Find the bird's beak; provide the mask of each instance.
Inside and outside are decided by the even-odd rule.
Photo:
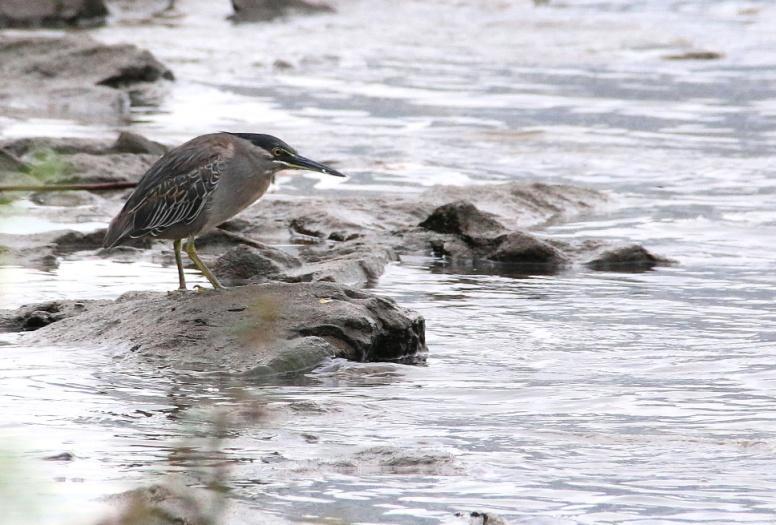
[[[345,177],[347,176],[325,165],[304,157],[295,153],[287,154],[277,160],[288,169],[296,169],[313,171],[339,177]]]

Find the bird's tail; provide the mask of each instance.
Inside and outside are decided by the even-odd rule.
[[[122,213],[115,217],[111,222],[106,232],[103,242],[103,248],[112,248],[121,243],[131,232],[131,222],[128,217]]]

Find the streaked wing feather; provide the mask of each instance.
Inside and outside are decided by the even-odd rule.
[[[217,188],[220,178],[226,167],[226,163],[219,155],[200,167],[178,175],[166,177],[150,188],[140,201],[127,211],[133,215],[133,226],[130,237],[138,237],[148,234],[155,236],[174,226],[193,223],[207,204],[209,195]]]

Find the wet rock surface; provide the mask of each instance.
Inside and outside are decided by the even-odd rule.
[[[230,249],[217,259],[212,269],[220,279],[233,285],[237,283],[243,283],[252,280],[277,278],[292,266],[284,261],[279,261],[264,250],[242,245]],[[297,260],[295,266],[301,265]]]
[[[108,12],[103,0],[3,0],[0,4],[0,28],[70,27],[96,26],[103,23]]]
[[[616,271],[635,272],[648,270],[658,266],[665,266],[675,264],[672,260],[654,255],[642,246],[635,244],[628,245],[604,250],[585,264],[592,269],[602,271]]]
[[[11,152],[0,147],[0,172],[17,172],[26,169],[26,166],[24,162]]]
[[[131,104],[129,89],[136,91],[144,86],[162,79],[172,80],[174,75],[149,52],[132,45],[104,45],[84,35],[75,34],[62,37],[0,37],[0,74],[4,79],[0,91],[3,113],[14,115],[72,116],[92,120],[116,120],[126,115]]]
[[[304,14],[331,13],[335,11],[333,7],[323,2],[303,0],[232,0],[232,4],[234,11],[234,15],[230,18],[236,22],[263,22],[294,14]]]
[[[65,318],[80,314],[85,309],[85,304],[77,301],[50,301],[33,305],[23,306],[16,310],[11,312],[6,311],[0,314],[0,328],[5,331],[34,331]]]
[[[484,213],[470,202],[462,200],[442,205],[434,210],[419,226],[438,233],[453,234],[465,238],[468,242],[485,244],[488,240],[494,239],[506,231],[503,225],[490,214]]]
[[[37,330],[25,337],[25,344],[78,344],[109,348],[124,360],[180,369],[244,374],[250,378],[309,370],[328,357],[340,357],[360,361],[393,361],[417,358],[426,352],[423,317],[398,306],[391,300],[333,283],[271,283],[245,286],[219,291],[154,293],[146,292],[126,294],[115,301],[65,301],[23,307],[5,316],[23,330]],[[39,312],[49,312],[51,316],[43,319]]]
[[[500,238],[498,248],[487,256],[490,260],[507,263],[545,264],[555,266],[564,265],[568,260],[560,250],[548,243],[530,234],[520,231],[514,231]]]
[[[454,515],[461,519],[461,524],[474,525],[509,525],[505,519],[494,513],[488,512],[471,511],[473,512],[459,512]]]
[[[0,142],[0,149],[23,164],[15,173],[9,171],[3,179],[3,183],[55,183],[136,182],[167,149],[164,145],[149,140],[137,134],[122,132],[115,141],[106,140],[50,138],[33,138],[11,139]],[[30,178],[29,174],[39,162],[36,158],[41,153],[46,153],[49,158],[48,163],[56,162],[56,168],[42,181]]]

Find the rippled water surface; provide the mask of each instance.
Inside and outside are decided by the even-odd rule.
[[[181,14],[140,25],[126,21],[94,33],[105,42],[131,41],[151,49],[174,70],[178,78],[159,108],[139,108],[130,129],[172,143],[215,128],[278,133],[313,158],[330,159],[353,176],[340,185],[308,176],[284,181],[277,192],[418,191],[422,186],[512,180],[562,181],[612,191],[612,207],[546,230],[554,238],[634,240],[680,264],[646,273],[626,274],[573,270],[554,276],[510,278],[413,257],[389,268],[376,290],[425,315],[430,353],[426,367],[333,362],[295,381],[270,385],[224,383],[213,377],[127,370],[95,350],[28,348],[9,335],[0,349],[0,434],[17,467],[10,489],[25,494],[10,523],[78,523],[101,510],[96,497],[177,476],[187,484],[200,487],[216,468],[227,468],[231,522],[456,524],[455,511],[492,511],[515,523],[772,523],[776,518],[776,188],[774,144],[776,140],[776,8],[770,2],[704,1],[565,2],[538,8],[527,2],[342,0],[338,14],[235,27],[226,22],[227,7],[202,0],[179,1]],[[168,290],[173,270],[150,260],[121,265],[102,260],[69,260],[51,272],[1,268],[2,307],[58,297],[109,298],[138,287]],[[65,121],[0,119],[0,135],[105,135],[113,127]],[[266,405],[261,416],[223,430],[217,448],[206,439],[216,414],[239,414],[248,399]],[[666,60],[689,50],[720,51],[719,61]],[[70,462],[40,460],[65,450],[76,455]],[[4,219],[3,231],[26,227],[19,217]]]

